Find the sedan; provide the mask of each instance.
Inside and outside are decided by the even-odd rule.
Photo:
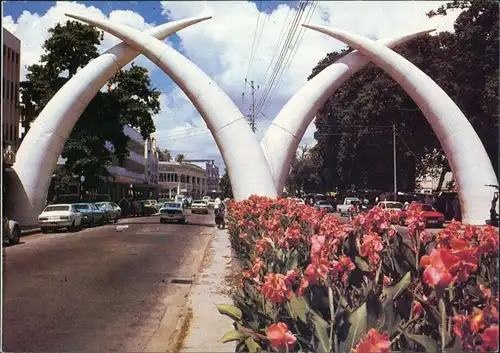
[[[196,200],[192,202],[191,207],[191,211],[193,214],[200,213],[204,214],[208,214],[209,212],[208,206],[206,202],[202,200]]]
[[[42,232],[45,233],[49,230],[55,230],[64,228],[68,229],[72,231],[78,229],[82,228],[82,215],[73,205],[67,204],[57,204],[53,205],[48,205],[38,217],[38,223],[40,227]]]
[[[444,223],[445,217],[442,213],[438,212],[429,204],[421,204],[421,207],[426,226],[434,226],[442,228]],[[402,211],[400,213],[400,219],[399,223],[403,226],[407,225],[406,219],[407,215],[406,214],[408,210],[414,203],[408,205],[408,204],[404,206]]]
[[[333,213],[334,211],[334,209],[332,205],[327,201],[319,201],[314,204],[314,207],[319,210],[325,209],[327,213]]]
[[[105,215],[104,211],[99,209],[95,204],[91,203],[75,203],[73,205],[78,212],[82,213],[83,219],[81,223],[89,227],[92,227],[98,225],[103,225],[105,222]]]
[[[165,202],[160,209],[160,223],[166,223],[169,221],[176,221],[182,223],[187,223],[187,216],[184,208],[182,202]]]
[[[100,202],[95,204],[100,210],[104,211],[106,221],[109,222],[113,221],[115,223],[117,222],[121,215],[121,208],[116,204],[112,202]]]

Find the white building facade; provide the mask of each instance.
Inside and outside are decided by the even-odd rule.
[[[167,162],[161,160],[158,164],[158,175],[160,188],[159,195],[161,197],[173,198],[176,195],[183,195],[194,199],[198,199],[207,194],[207,185],[206,172],[203,168],[191,163]]]

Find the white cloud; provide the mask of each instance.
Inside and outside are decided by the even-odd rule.
[[[58,23],[64,23],[71,18],[65,16],[65,13],[76,13],[88,15],[102,19],[106,18],[142,30],[151,28],[153,24],[148,24],[140,14],[130,11],[117,10],[110,13],[108,18],[100,9],[93,6],[87,6],[81,3],[60,1],[58,2],[44,14],[32,13],[28,11],[23,11],[21,15],[15,20],[10,16],[3,17],[3,26],[21,40],[22,47],[21,50],[21,79],[25,78],[27,66],[38,63],[43,52],[42,46],[44,42],[49,36],[48,30],[53,27]],[[99,48],[101,53],[107,50],[121,41],[106,32]],[[156,66],[143,56],[139,56],[135,61],[136,64],[147,68],[150,72],[156,69]]]
[[[275,61],[277,45],[282,32],[287,32],[296,11],[283,3],[270,13],[258,12],[255,2],[231,1],[162,1],[164,17],[174,20],[195,16],[212,15],[212,19],[179,31],[180,45],[177,49],[181,51],[217,82],[222,89],[230,96],[238,107],[242,106],[242,90],[246,91],[242,112],[249,113],[250,92],[243,80],[247,77],[261,87],[256,94],[256,101],[260,99],[270,77]],[[309,23],[330,25],[375,39],[430,27],[437,27],[441,30],[452,30],[454,22],[459,12],[450,12],[449,16],[429,19],[424,15],[428,10],[435,9],[445,2],[406,1],[402,2],[350,1],[319,2]],[[157,87],[165,92],[161,97],[162,111],[155,119],[159,147],[170,149],[174,154],[184,153],[190,158],[216,158],[220,165],[222,160],[212,137],[193,105],[177,87],[166,85]],[[274,93],[269,105],[257,119],[257,138],[262,138],[266,129],[281,108],[306,81],[313,67],[328,53],[344,47],[341,42],[313,31],[304,29],[304,35],[292,62]],[[38,62],[42,51],[41,46],[48,37],[48,29],[67,20],[65,12],[83,13],[102,18],[106,17],[100,9],[73,2],[58,2],[46,14],[38,14],[25,11],[16,20],[9,16],[3,18],[3,26],[22,40],[22,60],[24,77],[24,66]],[[108,18],[142,30],[151,27],[138,12],[120,10],[111,12]],[[106,33],[100,51],[107,50],[119,40]],[[258,16],[259,24],[256,38],[255,55],[248,74],[250,54]],[[309,144],[313,141],[314,125],[310,125],[302,142]],[[135,62],[152,70],[154,66],[141,55]],[[305,15],[300,23],[305,23]]]
[[[259,13],[254,2],[205,1],[201,2],[177,1],[162,1],[163,14],[169,18],[175,20],[193,16],[212,15],[212,19],[186,29],[178,33],[181,40],[180,50],[218,83],[221,87],[233,100],[241,108],[244,80],[247,75],[251,49]],[[444,17],[427,18],[425,13],[438,7],[445,2],[421,2],[332,1],[319,3],[310,21],[311,24],[320,24],[333,26],[375,39],[386,37],[421,29],[436,27],[440,30],[453,30],[453,24],[459,13],[455,11]],[[271,120],[294,93],[298,91],[306,81],[313,67],[328,53],[344,47],[344,43],[310,30],[304,30],[304,35],[294,58],[276,90],[268,107],[264,110],[265,116],[259,116],[257,122],[259,130],[256,136],[262,137]],[[255,81],[255,85],[260,85],[260,89],[256,94],[257,102],[263,93],[274,64],[273,58],[283,28],[288,29],[296,10],[282,4],[270,13],[260,12],[256,51],[247,79]],[[217,149],[214,143],[209,148],[211,137],[195,135],[175,142],[159,138],[159,144],[168,148],[182,150],[182,148],[198,151],[197,156],[216,153]],[[177,119],[187,117],[191,120],[197,114],[192,104],[184,99],[179,99],[178,88],[174,88],[168,108],[162,115],[167,120],[171,111],[178,111]],[[173,131],[174,121],[169,125],[157,125],[158,136],[169,136],[168,132]],[[313,123],[307,131],[302,143],[311,144],[315,129]],[[250,98],[250,92],[247,85],[245,92],[245,101],[242,112],[248,113]],[[184,132],[189,130],[188,125],[183,125]],[[305,13],[301,23],[305,22]]]

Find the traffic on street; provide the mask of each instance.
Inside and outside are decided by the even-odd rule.
[[[192,214],[186,210],[186,222],[160,222],[160,215],[122,219],[115,224],[115,220],[102,226],[80,229],[80,220],[75,223],[76,228],[70,232],[59,230],[22,237],[19,244],[5,247],[3,297],[3,351],[48,352],[103,352],[110,351],[119,352],[144,351],[156,339],[160,339],[165,347],[169,341],[169,335],[176,330],[177,316],[166,319],[167,324],[159,325],[167,311],[171,313],[183,305],[189,289],[189,283],[199,271],[207,245],[210,241],[215,228],[213,214]],[[70,206],[60,210],[55,212],[68,212]]]

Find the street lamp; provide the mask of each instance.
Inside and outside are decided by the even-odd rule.
[[[83,195],[84,187],[85,177],[86,176],[82,175],[80,177],[80,200],[83,200]]]

